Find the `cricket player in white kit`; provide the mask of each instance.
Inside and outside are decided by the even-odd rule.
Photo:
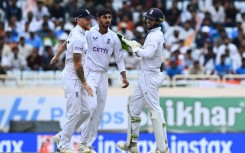
[[[97,136],[99,126],[105,106],[107,98],[108,84],[108,76],[107,72],[109,68],[109,63],[112,56],[114,56],[116,62],[120,73],[122,77],[123,84],[122,88],[126,88],[129,84],[127,80],[123,55],[122,45],[116,33],[115,33],[109,29],[111,23],[112,15],[110,10],[105,9],[101,10],[97,13],[97,18],[98,24],[85,34],[86,36],[89,48],[89,51],[86,62],[86,81],[90,84],[93,91],[94,95],[93,97],[86,95],[88,94],[82,96],[86,96],[86,101],[89,101],[91,112],[90,119],[82,125],[83,136],[81,142],[80,148],[82,153],[85,153],[85,151],[82,151],[83,146],[92,147],[92,144],[95,140]],[[95,152],[93,149],[91,152]]]
[[[59,134],[60,138],[58,147],[56,152],[74,152],[70,147],[70,143],[71,137],[77,128],[81,126],[81,125],[90,115],[90,111],[88,103],[84,99],[83,95],[93,96],[93,92],[91,87],[88,84],[85,78],[83,65],[85,65],[86,55],[88,51],[88,47],[85,35],[85,31],[90,29],[91,18],[90,11],[82,9],[77,11],[77,14],[75,19],[77,23],[76,27],[71,31],[67,40],[66,41],[67,52],[66,53],[65,67],[61,75],[64,92],[65,96],[66,104],[66,120],[62,130]]]
[[[128,124],[127,143],[119,143],[118,146],[121,150],[125,150],[134,153],[138,153],[137,140],[138,140],[140,124],[141,119],[140,116],[142,110],[146,105],[146,107],[150,113],[150,117],[151,119],[156,141],[157,149],[151,153],[170,153],[168,146],[167,140],[166,127],[166,123],[164,118],[162,109],[159,103],[159,89],[162,83],[163,79],[160,71],[160,67],[162,63],[163,52],[164,36],[161,31],[160,24],[163,20],[163,14],[161,10],[157,8],[152,8],[145,14],[145,21],[146,27],[149,32],[142,47],[135,41],[129,41],[124,39],[126,44],[130,46],[137,56],[142,57],[141,66],[141,73],[136,87],[128,105]]]

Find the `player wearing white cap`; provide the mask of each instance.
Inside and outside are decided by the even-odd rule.
[[[123,38],[122,39],[126,44],[130,46],[137,56],[142,57],[141,66],[141,72],[138,83],[136,87],[128,105],[128,128],[127,139],[126,143],[119,143],[118,147],[122,150],[128,151],[132,153],[138,153],[137,140],[138,140],[140,124],[141,119],[140,115],[145,105],[150,113],[150,117],[151,119],[156,141],[157,149],[151,153],[170,153],[168,146],[167,140],[166,127],[166,123],[164,118],[162,109],[159,103],[159,89],[163,81],[160,69],[162,62],[163,52],[164,36],[161,31],[160,24],[163,20],[163,14],[161,10],[157,8],[152,8],[148,10],[145,16],[145,25],[149,32],[145,40],[143,47],[135,41],[130,41]]]
[[[62,80],[62,83],[64,91],[66,103],[66,120],[62,130],[57,136],[59,137],[59,143],[57,148],[57,152],[65,152],[67,153],[74,152],[70,146],[70,141],[72,135],[78,127],[80,127],[83,122],[90,116],[90,110],[86,100],[84,100],[83,95],[88,94],[89,96],[93,96],[93,92],[91,87],[88,84],[85,78],[83,65],[85,65],[85,61],[88,48],[87,42],[85,36],[85,31],[90,29],[91,18],[90,11],[82,9],[77,11],[76,17],[75,19],[77,23],[76,27],[71,31],[68,38],[66,42],[66,46],[67,50],[66,54],[65,67],[62,72],[61,76]]]

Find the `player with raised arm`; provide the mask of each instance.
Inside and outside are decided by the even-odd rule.
[[[161,10],[157,8],[152,8],[148,10],[145,16],[145,26],[149,32],[142,47],[138,42],[126,40],[125,38],[122,38],[122,41],[128,45],[137,56],[142,57],[141,64],[141,73],[136,87],[133,94],[130,99],[128,106],[128,126],[127,139],[126,143],[118,143],[118,147],[122,150],[128,151],[132,153],[138,153],[137,141],[139,136],[140,122],[141,120],[140,115],[145,105],[150,113],[150,117],[151,119],[156,141],[157,146],[156,150],[150,153],[170,153],[168,146],[166,130],[166,123],[164,118],[162,109],[159,103],[159,89],[162,83],[163,79],[161,74],[160,69],[162,62],[163,52],[164,36],[160,28],[160,24],[163,20],[163,14]]]
[[[88,120],[82,126],[82,130],[83,136],[81,142],[82,142],[79,146],[79,151],[82,153],[93,153],[95,152],[92,147],[92,144],[95,140],[97,136],[99,126],[105,106],[107,97],[108,85],[108,76],[107,72],[109,68],[109,63],[113,55],[114,57],[121,75],[123,84],[122,88],[127,88],[129,84],[127,80],[123,55],[122,45],[116,33],[115,33],[109,29],[111,22],[112,14],[110,10],[105,9],[98,12],[97,17],[98,24],[89,31],[86,32],[86,37],[88,44],[88,51],[86,63],[86,81],[90,84],[94,94],[94,96],[92,97],[86,94],[82,95],[88,102],[90,106],[91,114]],[[60,55],[65,49],[66,44],[64,42],[59,48],[57,53],[52,59],[50,63],[53,64],[58,60]],[[88,146],[91,150],[87,151]],[[54,136],[58,138],[58,135]]]
[[[77,23],[76,27],[71,31],[68,38],[66,42],[67,52],[66,51],[65,67],[61,73],[62,83],[64,91],[66,103],[66,120],[62,130],[59,134],[59,143],[57,148],[57,152],[65,152],[67,153],[74,152],[70,146],[70,141],[72,135],[75,131],[90,115],[90,111],[88,103],[83,99],[83,95],[87,94],[89,96],[93,96],[93,92],[91,87],[88,84],[85,78],[84,71],[84,67],[86,56],[88,49],[88,47],[85,35],[85,31],[90,29],[91,18],[90,11],[82,9],[77,11],[76,17],[75,19]],[[86,149],[89,150],[89,148]]]

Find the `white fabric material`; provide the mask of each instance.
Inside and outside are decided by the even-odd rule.
[[[92,88],[94,95],[93,97],[87,95],[87,94],[82,96],[87,99],[85,100],[88,101],[88,104],[90,108],[91,113],[89,119],[82,125],[82,129],[83,135],[81,142],[87,144],[87,146],[92,146],[92,144],[95,140],[97,136],[99,124],[105,107],[107,97],[108,85],[108,78],[107,73],[101,72],[97,72],[89,70],[87,73],[87,75],[86,79],[91,88]]]
[[[92,146],[92,144],[95,140],[97,136],[99,124],[105,107],[107,97],[108,85],[108,80],[107,71],[109,67],[109,63],[112,55],[113,55],[117,64],[118,68],[120,72],[125,71],[125,68],[121,43],[118,37],[114,32],[109,29],[107,33],[102,35],[99,31],[99,26],[97,25],[90,30],[86,34],[87,41],[89,45],[88,57],[86,61],[86,79],[93,91],[94,95],[93,97],[87,95],[83,95],[89,103],[90,107],[91,114],[89,119],[82,126],[83,136],[81,142],[87,144],[87,146]]]
[[[137,142],[139,134],[138,132],[135,136],[135,133],[133,138],[132,135],[133,134],[132,131],[135,131],[140,128],[140,126],[141,118],[139,117],[131,117],[130,113],[130,109],[128,104],[127,109],[128,107],[128,124],[127,135],[127,139],[126,146],[128,146],[129,147],[131,142]]]
[[[85,35],[85,30],[81,28],[81,27],[77,25],[71,32],[67,40],[67,49],[66,54],[65,67],[62,73],[62,77],[69,79],[79,79],[76,73],[76,71],[74,67],[73,58],[73,53],[78,53],[82,55],[82,65],[84,66],[85,64],[88,47]]]
[[[123,55],[123,51],[120,40],[119,40],[118,36],[114,32],[109,29],[107,33],[102,35],[99,31],[99,27],[97,24],[95,27],[91,28],[91,30],[86,33],[87,43],[88,41],[89,47],[89,52],[86,65],[87,69],[94,71],[102,72],[106,72],[109,68],[109,63],[112,55],[113,57],[114,55],[119,71],[120,72],[125,71],[125,68]]]
[[[166,139],[167,141],[166,129],[167,128],[163,127],[163,123],[166,124],[163,118],[163,121],[162,118],[160,116],[164,115],[163,114],[159,114],[159,112],[157,112],[153,109],[151,110],[150,111],[150,116],[152,123],[153,128],[156,141],[156,143],[158,147],[158,148],[161,152],[165,152],[168,148],[165,146],[167,146]]]
[[[70,146],[70,142],[71,138],[72,135],[75,131],[89,116],[90,115],[89,106],[86,102],[83,96],[86,92],[83,88],[82,84],[81,84],[80,80],[76,79],[70,79],[62,78],[62,83],[64,91],[66,103],[66,120],[61,133],[61,139],[58,148],[66,148]]]
[[[142,57],[141,66],[141,70],[143,71],[147,70],[155,71],[159,71],[160,66],[161,66],[163,55],[163,45],[165,42],[163,34],[160,27],[159,27],[151,30],[149,34],[148,34],[144,43],[143,47],[139,49],[135,54],[141,57]]]
[[[159,101],[159,89],[163,81],[163,77],[161,73],[159,68],[162,62],[162,57],[163,53],[162,52],[163,48],[164,38],[162,33],[159,28],[155,28],[150,31],[146,38],[143,48],[138,51],[137,54],[142,57],[141,68],[141,73],[137,84],[133,94],[130,99],[129,106],[130,117],[139,117],[142,111],[145,106],[151,112],[155,112],[155,118],[158,118],[158,122],[165,123],[165,120],[163,116],[163,112],[160,106]],[[139,123],[137,124],[132,124],[131,128],[132,130],[132,134],[137,135],[139,134]],[[161,133],[165,133],[165,137],[167,138],[166,133],[166,129]],[[159,141],[164,142],[163,138],[160,137]],[[157,144],[158,149],[160,147],[159,144]],[[167,149],[167,143],[166,146]]]
[[[159,101],[159,87],[161,86],[163,79],[162,74],[161,76],[160,72],[145,72],[147,71],[140,73],[140,77],[133,94],[130,99],[129,106],[129,108],[130,116],[135,117],[140,117],[141,112],[145,106],[149,110],[154,110],[158,112],[159,114],[163,114],[162,109],[160,106]],[[134,123],[136,124],[132,124],[131,130],[132,128],[132,134],[139,135],[139,130],[140,126],[139,122],[138,124]],[[164,121],[163,115],[161,115],[161,120]]]

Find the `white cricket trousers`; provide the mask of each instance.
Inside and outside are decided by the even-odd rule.
[[[62,129],[61,136],[61,140],[59,144],[58,148],[66,148],[70,146],[70,142],[72,134],[73,134],[78,127],[80,127],[83,122],[89,117],[90,113],[90,109],[83,96],[86,92],[82,85],[80,80],[76,79],[70,79],[62,78],[62,83],[64,91],[65,98],[66,104],[66,118],[65,123]]]
[[[82,126],[82,132],[81,143],[85,144],[88,146],[92,146],[92,144],[96,139],[100,122],[102,117],[106,102],[107,98],[108,86],[108,76],[106,72],[97,72],[89,70],[88,70],[86,79],[93,91],[93,97],[87,95],[87,94],[83,96],[85,96],[90,108],[90,119],[86,120]]]
[[[159,114],[161,114],[160,117],[162,123],[165,123],[165,120],[163,116],[163,112],[161,106],[160,108],[159,95],[159,89],[163,81],[163,77],[160,72],[148,71],[142,71],[139,78],[138,82],[132,96],[131,97],[128,106],[129,104],[129,112],[132,118],[133,117],[139,118],[142,111],[145,106],[150,112],[153,110]],[[139,136],[140,123],[139,122],[137,123],[132,123],[131,127],[132,131],[132,134]],[[166,131],[162,131],[165,133],[166,135]]]

